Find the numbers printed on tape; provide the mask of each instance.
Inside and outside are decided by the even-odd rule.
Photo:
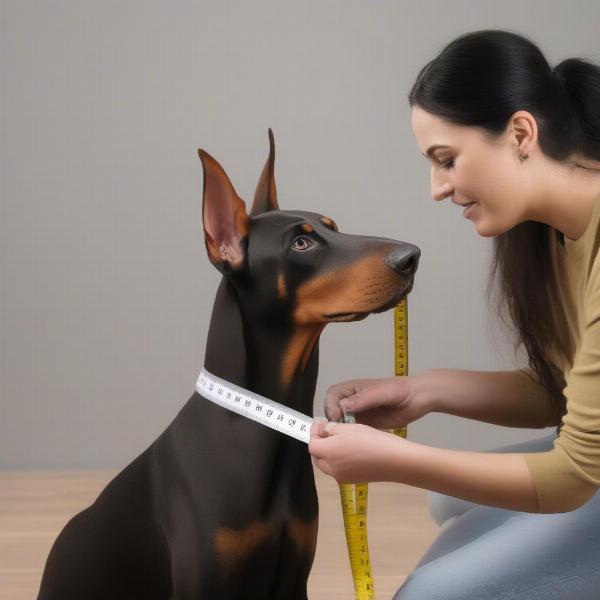
[[[374,584],[370,561],[367,534],[367,523],[366,516],[367,510],[368,488],[367,484],[363,483],[354,484],[350,483],[343,483],[339,485],[343,514],[345,532],[354,586],[356,600],[374,600]]]
[[[408,375],[408,326],[407,299],[406,297],[395,307],[394,314],[394,342],[395,376],[404,376]],[[407,429],[405,425],[391,430],[394,434],[404,438],[407,438]]]
[[[402,376],[408,374],[408,347],[407,324],[407,301],[405,297],[396,307],[394,311],[394,334],[395,376]]]
[[[314,419],[297,411],[260,395],[230,383],[210,373],[203,367],[196,383],[196,391],[202,396],[223,407],[282,433],[308,444],[310,437],[310,429]]]

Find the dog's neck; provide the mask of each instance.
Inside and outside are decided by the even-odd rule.
[[[232,284],[224,276],[216,295],[208,335],[204,364],[208,371],[228,381],[312,416],[312,408],[318,373],[318,340],[322,327],[317,326],[300,331],[291,327],[265,327],[248,319],[244,320],[236,292]],[[290,359],[290,347],[295,354],[304,356],[301,367],[294,370],[283,383],[282,376]]]

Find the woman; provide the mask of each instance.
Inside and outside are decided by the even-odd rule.
[[[540,50],[526,38],[504,31],[478,31],[459,37],[422,69],[409,95],[413,129],[419,149],[431,163],[432,196],[437,201],[449,198],[462,208],[480,236],[493,237],[495,250],[488,290],[499,279],[499,300],[516,326],[516,346],[524,344],[531,368],[501,372],[432,369],[408,377],[354,380],[330,387],[324,409],[330,422],[314,424],[309,449],[316,466],[339,481],[394,481],[428,489],[431,514],[442,527],[440,535],[394,597],[399,600],[596,599],[600,596],[600,481],[600,181],[600,68],[582,59],[567,59],[552,70]],[[541,428],[556,425],[556,433],[541,439],[484,453],[445,450],[417,444],[380,430],[406,424],[435,411],[512,427]],[[338,424],[342,409],[353,410],[358,424]]]

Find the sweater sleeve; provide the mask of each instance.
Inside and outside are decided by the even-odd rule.
[[[538,499],[538,512],[543,513],[569,512],[585,504],[600,486],[600,277],[595,263],[585,294],[585,306],[582,338],[573,360],[573,366],[565,377],[566,413],[563,418],[564,424],[552,450],[544,452],[523,454],[536,488]]]
[[[540,425],[539,428],[548,427],[552,425],[556,421],[555,425],[559,424],[558,410],[550,403],[549,394],[545,387],[540,383],[534,370],[530,368],[522,368],[512,372],[514,377],[515,391],[519,398],[527,398],[527,402],[523,402],[522,413],[514,416],[514,420],[508,425],[514,427],[526,427],[524,417],[527,417],[527,422],[539,421],[540,414],[547,413],[548,417],[546,425]]]

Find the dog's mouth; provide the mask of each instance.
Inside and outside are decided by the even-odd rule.
[[[397,291],[392,298],[380,306],[372,310],[365,312],[341,312],[324,314],[324,317],[329,321],[339,322],[358,321],[365,319],[370,314],[384,312],[395,306],[412,290],[414,279],[412,278],[406,287]]]
[[[371,313],[367,312],[345,313],[339,312],[341,313],[335,313],[325,314],[324,317],[329,321],[341,322],[350,321],[358,321],[364,319]]]

